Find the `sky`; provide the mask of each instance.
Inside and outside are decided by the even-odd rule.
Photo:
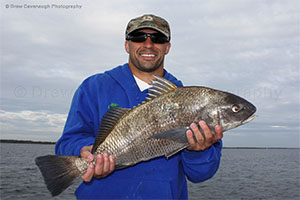
[[[300,147],[300,23],[300,4],[298,0],[174,0],[154,0],[150,1],[128,0],[101,1],[83,0],[1,0],[1,91],[0,96],[1,102],[0,113],[1,139],[10,139],[44,141],[56,141],[61,136],[74,92],[83,80],[89,76],[111,69],[128,61],[128,55],[124,48],[124,31],[130,19],[149,13],[165,17],[171,26],[171,49],[165,60],[165,68],[187,85],[205,86],[234,93],[247,99],[257,107],[257,116],[252,122],[224,133],[223,143],[227,147]]]

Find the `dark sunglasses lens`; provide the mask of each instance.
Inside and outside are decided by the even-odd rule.
[[[139,32],[135,32],[137,33],[134,33],[129,36],[129,40],[133,41],[134,42],[144,42],[147,38],[146,33]]]
[[[155,43],[164,43],[169,41],[167,37],[160,33],[146,34],[148,33],[140,32],[136,32],[129,35],[128,39],[134,42],[142,42],[146,41],[146,40],[148,36],[149,35],[151,39],[152,42]]]
[[[160,33],[154,33],[153,35],[152,33],[150,37],[153,43],[164,43],[169,41],[168,38],[164,35]]]

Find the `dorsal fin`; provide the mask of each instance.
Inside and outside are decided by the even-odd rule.
[[[98,131],[95,142],[93,146],[92,153],[94,153],[99,145],[104,141],[107,136],[111,131],[120,118],[130,110],[131,109],[125,108],[115,107],[111,107],[105,114],[102,119]]]
[[[157,75],[152,75],[156,78],[151,80],[152,81],[151,85],[152,87],[148,89],[148,97],[146,97],[147,100],[151,100],[163,94],[167,93],[176,89],[177,87],[176,85],[166,79],[161,77]]]

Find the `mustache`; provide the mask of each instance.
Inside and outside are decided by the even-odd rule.
[[[158,52],[154,50],[144,49],[140,50],[137,52],[140,54],[144,53],[148,53],[149,54],[150,53],[156,55],[158,55]]]

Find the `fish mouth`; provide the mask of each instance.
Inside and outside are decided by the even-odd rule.
[[[255,118],[255,116],[257,115],[253,114],[251,116],[242,122],[242,124],[245,124],[251,121]]]

